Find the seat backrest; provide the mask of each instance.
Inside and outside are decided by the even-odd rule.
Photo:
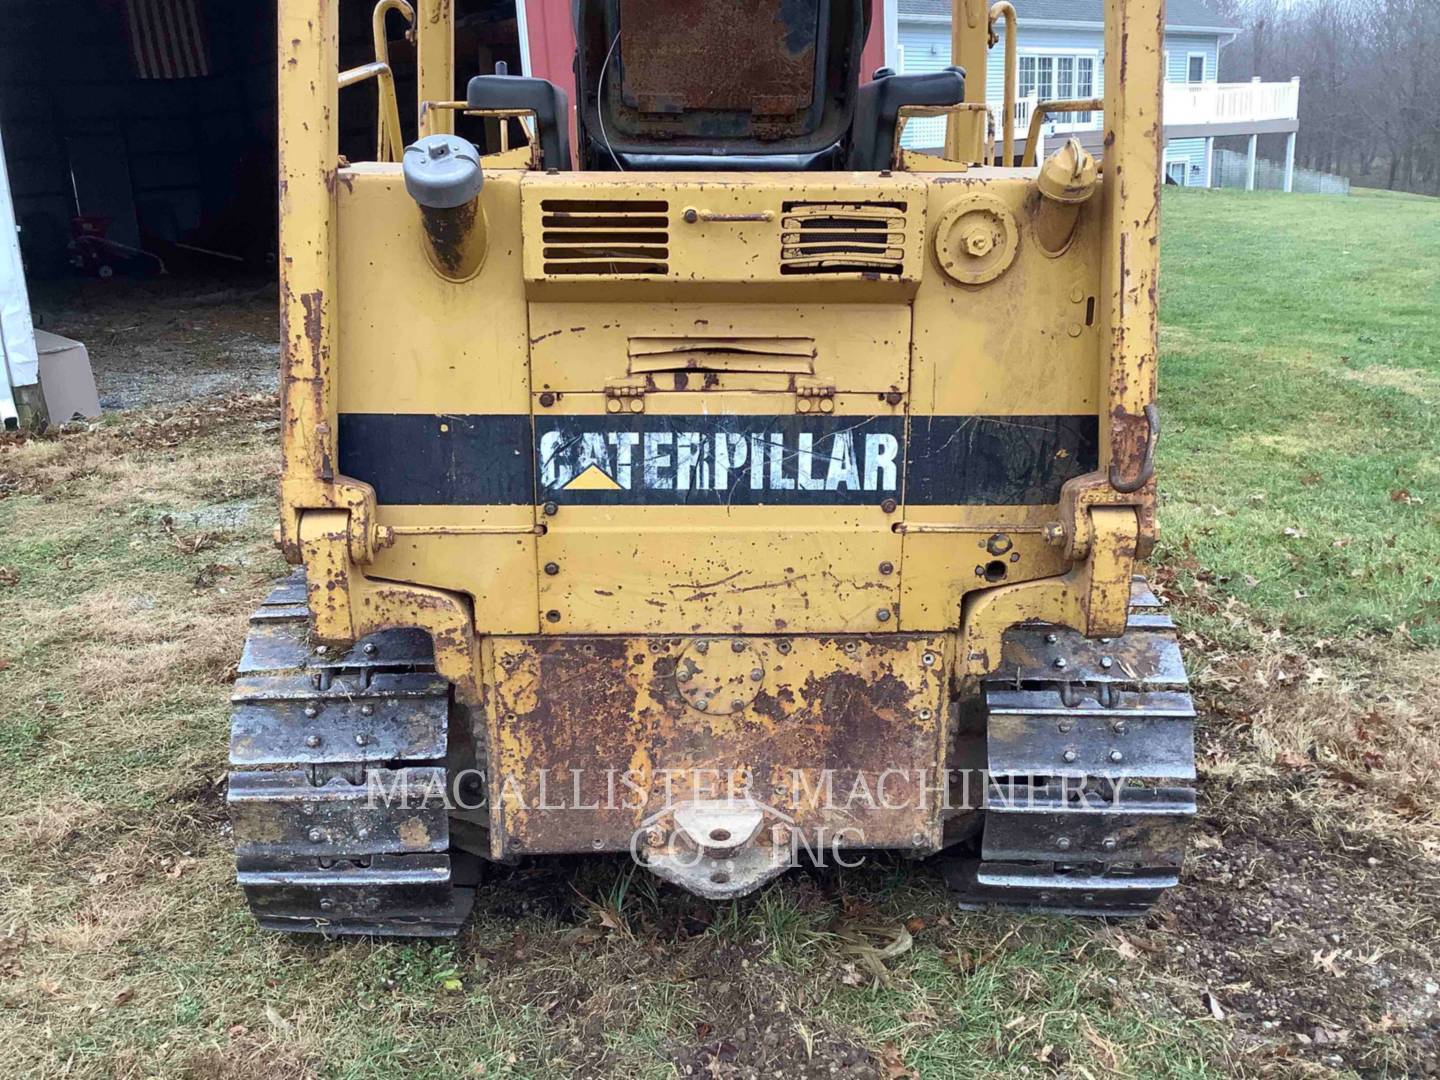
[[[856,102],[862,52],[870,21],[871,0],[576,0],[578,113],[582,168],[705,168],[732,168],[839,167],[839,152],[848,136]]]

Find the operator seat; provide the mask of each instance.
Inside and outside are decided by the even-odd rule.
[[[543,168],[568,170],[570,166],[568,103],[564,90],[545,79],[497,73],[472,77],[467,86],[467,104],[470,108],[532,111],[535,115]]]

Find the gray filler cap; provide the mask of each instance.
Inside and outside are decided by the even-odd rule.
[[[446,209],[464,206],[473,200],[481,191],[483,180],[479,151],[469,141],[451,134],[436,134],[423,137],[405,149],[403,156],[403,172],[406,189],[421,207],[436,209]]]

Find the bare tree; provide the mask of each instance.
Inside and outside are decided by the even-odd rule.
[[[1250,78],[1283,79],[1298,75],[1302,85],[1297,160],[1309,167],[1344,173],[1356,179],[1425,193],[1440,193],[1440,17],[1439,0],[1220,0],[1215,5],[1246,31],[1222,53],[1222,78],[1236,81]]]

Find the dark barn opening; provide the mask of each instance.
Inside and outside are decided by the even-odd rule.
[[[76,275],[182,276],[272,272],[276,249],[276,0],[0,0],[0,126],[27,274],[32,280]],[[514,0],[460,0],[456,5],[456,89],[502,60],[518,74],[521,59]],[[341,154],[356,161],[374,158],[376,85],[373,81],[341,91]],[[387,15],[390,61],[395,72],[405,138],[416,135],[415,54],[400,13]],[[370,0],[341,0],[342,68],[373,61]]]

